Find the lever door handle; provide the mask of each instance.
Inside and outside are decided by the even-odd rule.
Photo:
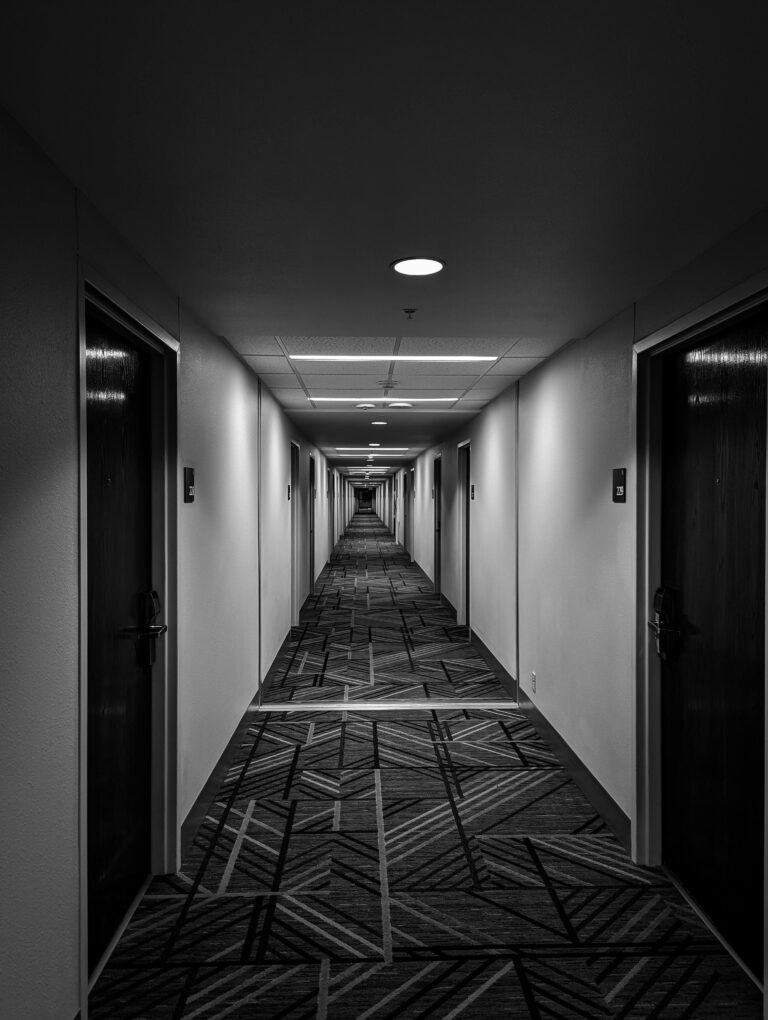
[[[167,625],[148,625],[142,628],[138,627],[133,627],[123,628],[120,632],[120,636],[128,638],[131,637],[135,639],[155,639],[167,632]]]
[[[682,632],[679,629],[663,625],[655,621],[648,621],[647,623],[648,627],[652,630],[655,636],[658,637],[663,634],[668,634],[680,637]]]

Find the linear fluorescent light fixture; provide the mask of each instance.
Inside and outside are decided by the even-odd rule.
[[[417,256],[397,259],[390,264],[391,268],[395,271],[403,275],[414,276],[423,276],[436,274],[444,268],[444,263],[440,260],[429,257]]]
[[[347,354],[341,355],[311,354],[289,355],[290,360],[314,362],[391,362],[389,361],[412,363],[481,363],[494,362],[498,361],[498,356],[450,355],[395,355],[391,354],[369,355]]]
[[[393,400],[395,405],[404,403],[406,399],[396,401],[391,397],[375,397],[371,398],[351,397],[322,397],[308,396],[308,400],[316,402],[345,402],[357,404],[367,409],[378,404],[386,404],[393,407]],[[410,397],[406,398],[408,403],[427,403],[454,402],[458,400],[459,396],[450,396],[452,397],[434,398],[424,398]]]

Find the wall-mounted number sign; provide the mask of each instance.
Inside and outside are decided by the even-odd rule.
[[[613,469],[613,503],[626,503],[626,468]]]

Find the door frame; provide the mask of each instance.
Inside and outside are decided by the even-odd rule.
[[[301,577],[300,534],[299,530],[300,512],[300,487],[301,471],[300,466],[301,448],[299,443],[291,439],[289,449],[289,465],[291,496],[290,518],[291,540],[291,627],[298,625],[301,606],[300,590],[301,586]]]
[[[471,440],[467,439],[457,443],[457,477],[458,541],[458,583],[459,595],[457,609],[457,623],[470,627],[471,599],[470,587],[471,575],[470,497]]]
[[[660,582],[661,562],[661,378],[662,356],[696,338],[703,338],[749,313],[768,307],[768,272],[720,295],[715,299],[635,342],[633,346],[633,398],[632,419],[635,423],[637,482],[636,675],[635,777],[635,807],[632,831],[632,857],[638,863],[656,866],[661,865],[661,802],[662,780],[661,755],[661,670],[652,635],[647,625],[652,613],[653,593]],[[764,936],[768,954],[768,859],[764,834],[766,897],[764,908]],[[765,565],[766,585],[766,634],[768,638],[768,552]],[[768,821],[768,785],[767,781],[764,816]],[[767,639],[765,670],[768,678],[768,643]],[[768,735],[768,696],[766,702],[766,731]],[[765,487],[768,493],[768,468]]]
[[[432,467],[433,471],[433,576],[435,594],[440,594],[442,590],[442,454],[438,454],[433,457]]]
[[[161,439],[152,448],[152,560],[153,582],[162,596],[167,635],[157,648],[157,660],[153,667],[151,737],[150,873],[165,874],[178,869],[180,848],[180,825],[178,815],[177,692],[178,668],[177,535],[179,474],[177,396],[180,342],[90,266],[81,262],[78,266],[78,314],[77,333],[79,372],[78,393],[79,456],[78,513],[79,549],[78,581],[79,649],[79,795],[80,973],[81,1003],[87,1003],[88,992],[98,977],[100,966],[88,975],[88,870],[87,849],[88,817],[87,777],[88,757],[88,603],[88,562],[86,368],[86,305],[97,307],[157,357],[152,359],[152,425],[161,429]],[[122,925],[108,949],[105,960],[123,930]]]

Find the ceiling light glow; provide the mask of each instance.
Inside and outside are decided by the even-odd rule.
[[[433,258],[420,256],[421,257],[410,257],[396,260],[391,263],[391,268],[402,275],[417,276],[433,275],[441,271],[444,267],[444,262]]]
[[[376,426],[384,426],[388,424],[387,422],[383,421],[373,421],[372,420],[371,425]]]
[[[355,354],[343,355],[309,354],[289,355],[290,359],[296,361],[329,362],[385,362],[428,363],[461,363],[494,362],[498,361],[498,356],[450,355],[398,355],[392,354],[370,355],[359,355]]]
[[[403,400],[392,403],[390,397],[378,397],[368,398],[336,396],[330,397],[307,396],[307,400],[316,402],[354,403],[357,407],[365,409],[373,409],[377,405],[371,401],[379,403],[386,402],[388,407],[397,406],[408,406],[412,403],[452,403],[459,400],[458,396],[435,398],[437,397],[409,397],[407,401]]]

